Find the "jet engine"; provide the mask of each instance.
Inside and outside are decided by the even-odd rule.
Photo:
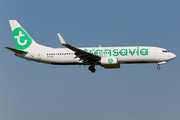
[[[106,69],[116,68],[120,68],[120,64],[118,62],[118,58],[116,57],[102,57],[100,61],[101,65],[102,66]]]

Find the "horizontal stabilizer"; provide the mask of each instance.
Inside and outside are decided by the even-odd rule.
[[[29,52],[27,52],[20,50],[8,47],[4,47],[10,50],[15,53],[23,54],[27,54]]]

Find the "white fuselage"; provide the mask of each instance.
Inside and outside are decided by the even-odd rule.
[[[94,47],[78,48],[80,49],[102,57],[117,57],[118,61],[119,64],[136,63],[154,63],[165,62],[170,60],[176,57],[176,55],[170,52],[169,52],[165,49],[157,47],[139,46],[131,46],[129,47]],[[28,51],[28,54],[16,54],[17,56],[30,60],[44,63],[51,64],[67,65],[76,64],[83,64],[83,62],[79,59],[81,58],[76,57],[75,52],[67,48],[47,48],[45,49],[37,49],[34,51],[32,50]],[[85,64],[89,64],[91,63],[87,63]]]

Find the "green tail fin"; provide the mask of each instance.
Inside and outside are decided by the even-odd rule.
[[[18,50],[24,50],[26,49],[32,44],[33,40],[29,35],[23,28],[16,20],[9,20],[9,21],[13,35],[15,41],[16,47]]]

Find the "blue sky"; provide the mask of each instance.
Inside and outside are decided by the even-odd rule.
[[[1,53],[0,72],[0,119],[5,120],[47,120],[51,119],[58,120],[122,120],[180,120],[180,95],[179,97],[180,85],[179,75],[180,69],[179,59],[180,29],[180,18],[179,14],[180,10],[180,1],[176,0],[153,0],[149,1],[145,0],[127,0],[129,1],[115,0],[110,1],[104,0],[96,0],[86,1],[82,0],[50,1],[35,0],[27,1],[21,0],[13,1],[1,0],[0,9],[1,20],[0,25],[1,40],[0,49]],[[25,29],[37,43],[55,48],[59,47],[63,47],[58,39],[57,32],[60,32],[64,39],[69,43],[77,47],[114,46],[155,46],[165,48],[177,55],[176,59],[172,60],[161,66],[161,70],[157,70],[157,64],[123,65],[118,69],[108,70],[96,65],[97,72],[93,74],[88,70],[88,66],[56,66],[27,61],[23,59],[15,57],[13,53],[3,47],[7,46],[15,48],[15,45],[8,20],[16,19]]]

